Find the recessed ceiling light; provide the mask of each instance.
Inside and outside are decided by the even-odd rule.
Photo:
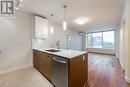
[[[74,22],[80,25],[85,24],[85,23],[91,21],[89,19],[84,17],[79,17],[81,18],[77,18]]]

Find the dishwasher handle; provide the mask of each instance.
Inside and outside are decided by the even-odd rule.
[[[54,56],[52,59],[57,62],[59,63],[66,64],[67,62],[62,60],[56,59]]]

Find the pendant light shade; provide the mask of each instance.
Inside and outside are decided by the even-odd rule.
[[[63,29],[66,30],[67,30],[67,22],[65,18],[66,13],[66,9],[67,5],[65,5],[63,6],[64,10],[64,16],[63,25]]]
[[[66,30],[67,28],[67,22],[65,21],[63,21],[63,29]]]

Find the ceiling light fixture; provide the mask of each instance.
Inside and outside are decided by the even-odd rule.
[[[63,6],[64,10],[64,16],[63,25],[63,29],[66,30],[67,28],[67,22],[65,18],[66,14],[66,9],[67,5],[65,5]]]
[[[91,20],[85,17],[79,17],[81,18],[77,18],[74,22],[80,25],[85,24],[85,23],[90,21]]]

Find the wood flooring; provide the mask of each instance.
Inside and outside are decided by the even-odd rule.
[[[121,68],[119,61],[113,56],[109,55],[97,54],[89,53],[88,61],[89,69],[88,68],[89,74],[89,87],[128,87],[127,83],[126,83],[124,78],[124,74]],[[2,75],[0,75],[0,87],[54,87],[36,70],[35,68],[31,67],[26,69],[16,71],[14,72]]]
[[[130,84],[128,84],[128,87],[130,87]]]
[[[97,54],[89,53],[89,58],[88,56],[89,60],[88,58],[89,62],[89,84],[90,86],[88,87],[128,87],[127,83],[125,81],[123,70],[122,71],[121,66],[118,59],[117,60],[114,56],[110,55]]]

